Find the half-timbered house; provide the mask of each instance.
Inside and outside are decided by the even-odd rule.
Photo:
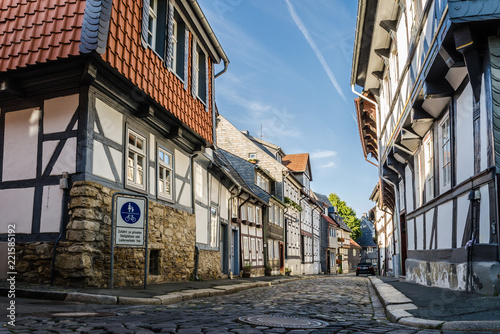
[[[499,91],[498,72],[500,41],[498,34],[500,8],[497,1],[479,0],[409,0],[403,1],[381,0],[359,1],[351,82],[354,91],[359,95],[356,104],[360,134],[365,157],[370,154],[374,157],[379,169],[380,182],[377,191],[381,211],[376,220],[384,220],[386,232],[383,243],[391,248],[385,253],[393,260],[387,261],[394,276],[404,274],[407,280],[423,284],[490,294],[500,292],[498,173],[499,160],[498,109],[497,96]],[[362,87],[359,93],[354,90],[354,85]]]
[[[143,283],[141,272],[148,268],[150,282],[189,279],[194,273],[195,244],[205,245],[199,255],[213,262],[209,266],[220,266],[220,257],[202,253],[219,251],[218,230],[211,223],[214,216],[211,204],[200,201],[210,189],[221,188],[205,173],[212,159],[210,149],[214,142],[214,80],[219,74],[214,73],[214,64],[229,61],[197,2],[181,0],[86,0],[22,1],[13,0],[0,2],[0,210],[3,216],[0,224],[0,240],[5,241],[8,225],[15,226],[16,240],[17,272],[23,280],[85,286],[107,286],[110,274],[111,196],[116,192],[144,195],[149,199],[149,259],[146,264],[143,251],[132,248],[117,248],[115,252],[115,285],[134,285]]]

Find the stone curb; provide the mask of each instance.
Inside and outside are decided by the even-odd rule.
[[[118,298],[114,296],[102,295],[98,295],[82,293],[75,292],[71,292],[66,295],[65,301],[70,302],[78,302],[92,304],[113,305],[118,303]]]
[[[163,295],[159,295],[148,298],[138,297],[122,297],[74,292],[42,291],[38,291],[26,289],[18,289],[16,293],[19,297],[35,299],[53,300],[57,300],[69,302],[76,302],[89,304],[112,305],[168,305],[197,298],[230,294],[253,288],[269,286],[305,279],[310,279],[315,277],[294,277],[292,278],[286,278],[267,282],[263,281],[251,282],[229,285],[216,286],[211,288],[184,290],[170,293]],[[8,289],[0,288],[0,295],[4,294],[7,295]]]
[[[500,331],[500,321],[442,321],[418,318],[411,316],[413,315],[406,311],[419,308],[411,302],[413,301],[393,287],[377,278],[373,277],[369,277],[371,283],[377,295],[385,309],[387,318],[391,321],[398,324],[421,328],[432,329],[439,329],[451,331],[491,331],[495,332]],[[392,290],[396,291],[396,297],[392,296]],[[405,299],[409,301],[405,303],[401,302]]]

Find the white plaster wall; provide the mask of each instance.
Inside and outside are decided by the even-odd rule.
[[[481,195],[480,206],[480,218],[479,239],[479,243],[489,243],[490,237],[490,214],[489,210],[490,210],[489,204],[490,200],[489,191],[488,185],[485,185],[480,188]]]
[[[461,246],[468,211],[469,208],[468,193],[457,199],[457,247],[460,248]]]
[[[397,28],[397,45],[399,66],[400,75],[401,75],[408,57],[408,45],[406,27],[406,16],[402,14],[400,19],[399,24]]]
[[[211,182],[210,197],[210,201],[218,204],[219,202],[219,182],[216,178],[211,175],[210,176]]]
[[[117,143],[122,144],[123,138],[123,115],[119,112],[115,110],[102,101],[96,98],[95,107],[104,133],[103,134],[106,138],[110,139]]]
[[[456,152],[457,180],[457,184],[459,184],[463,181],[474,175],[474,151],[473,134],[472,91],[470,84],[468,84],[464,91],[457,101],[457,123],[456,136],[457,148]]]
[[[2,217],[0,220],[0,231],[8,231],[8,224],[15,224],[16,234],[31,234],[32,227],[33,211],[34,188],[24,188],[22,189],[10,189],[0,190],[0,210]]]
[[[409,213],[413,211],[414,210],[413,199],[414,201],[413,191],[413,187],[412,174],[410,168],[406,165],[405,172],[405,181],[406,197],[406,201],[405,203],[407,212]]]
[[[64,145],[62,150],[56,162],[51,171],[50,175],[60,175],[64,172],[67,172],[71,174],[76,172],[76,146],[77,142],[76,138],[69,138]],[[42,154],[42,171],[45,171],[50,160],[54,152],[56,147],[60,141],[47,141],[43,143]]]
[[[195,209],[196,231],[196,242],[199,243],[206,244],[209,242],[208,237],[208,225],[209,221],[207,209],[204,208],[198,205],[195,205]]]
[[[154,196],[156,194],[157,180],[157,176],[156,171],[154,167],[149,167],[149,190],[150,194]]]
[[[40,233],[54,233],[60,231],[60,225],[62,205],[63,190],[59,188],[59,185],[43,186],[42,205],[40,228]]]
[[[480,137],[481,135],[480,146],[481,152],[480,159],[481,165],[481,170],[485,170],[488,166],[488,154],[487,156],[488,141],[487,136],[490,129],[488,126],[487,117],[486,99],[485,94],[485,90],[484,73],[482,77],[480,104],[480,132],[481,130]]]
[[[207,181],[208,175],[206,170],[200,165],[196,162],[194,162],[194,175],[195,199],[205,204],[208,204],[208,188],[207,190],[208,185]]]
[[[79,105],[79,97],[78,93],[73,95],[66,96],[50,99],[44,101],[44,109],[43,130],[45,134],[51,133],[64,132],[66,129],[72,117],[75,113]]]
[[[435,209],[431,209],[425,213],[426,219],[426,227],[425,225],[426,231],[426,249],[434,249],[434,241],[431,245],[431,237],[433,220],[434,212]]]
[[[424,231],[423,226],[423,215],[420,215],[416,217],[417,226],[416,227],[417,241],[416,250],[423,250],[423,235]]]
[[[99,142],[94,140],[93,147],[93,157],[92,172],[93,174],[110,180],[115,181],[112,171],[111,167],[105,153],[104,149],[103,144]],[[117,171],[120,178],[117,182],[121,182],[122,176],[122,163],[123,157],[123,153],[110,147],[109,149],[115,166]]]
[[[4,146],[3,163],[3,176],[2,181],[7,181],[27,179],[31,179],[36,177],[37,160],[38,143],[39,121],[41,114],[40,109],[36,108],[31,108],[22,110],[6,113],[5,118]]]
[[[414,219],[407,221],[407,230],[406,228],[407,234],[407,242],[408,250],[415,250],[415,244],[414,240],[415,232]]]
[[[174,153],[174,158],[175,174],[180,176],[184,178],[191,179],[190,165],[190,161],[189,157],[182,152],[175,148]],[[188,207],[192,206],[191,189],[192,189],[190,184],[184,184],[184,181],[177,178],[175,180],[175,186],[176,196],[177,202],[181,205]]]
[[[230,197],[229,195],[229,191],[224,187],[221,187],[221,201],[219,205],[220,209],[220,217],[224,219],[229,220],[229,214],[228,201]]]
[[[438,210],[437,235],[438,239],[437,246],[438,249],[447,249],[452,248],[452,232],[451,234],[453,223],[453,201],[449,201],[439,206]]]

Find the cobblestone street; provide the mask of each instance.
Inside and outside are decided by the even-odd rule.
[[[133,306],[57,305],[57,312],[85,312],[110,313],[114,315],[73,318],[69,317],[52,317],[53,312],[32,310],[23,312],[22,305],[18,305],[19,311],[15,327],[3,328],[0,332],[25,333],[68,333],[72,332],[89,333],[225,333],[347,333],[355,332],[370,333],[437,333],[441,331],[420,330],[391,323],[385,319],[382,307],[370,285],[367,278],[351,276],[325,276],[320,278],[301,280],[267,287],[252,289],[229,295],[197,299],[167,306]],[[325,321],[330,325],[321,329],[291,329],[254,326],[240,322],[239,317],[263,314],[281,315],[295,317],[305,317]]]

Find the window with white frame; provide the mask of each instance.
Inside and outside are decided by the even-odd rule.
[[[441,162],[441,177],[443,190],[449,189],[451,184],[451,159],[450,126],[450,120],[448,115],[443,120],[440,125],[440,136]]]
[[[275,205],[271,204],[269,206],[269,222],[274,222],[274,206]]]
[[[144,190],[146,189],[146,154],[147,150],[146,145],[146,139],[142,136],[132,130],[128,129],[127,162],[127,180],[126,185],[131,186]]]
[[[238,218],[238,202],[237,198],[233,198],[232,201],[232,218]]]
[[[195,93],[199,99],[203,102],[207,102],[207,91],[206,93],[207,85],[207,69],[206,71],[207,61],[206,56],[199,44],[195,44],[195,55],[193,63],[193,77],[194,83],[193,88]]]
[[[241,211],[241,220],[247,220],[247,209],[246,205],[242,205],[240,209]]]
[[[268,242],[268,255],[269,259],[273,259],[274,257],[274,251],[273,240],[269,239]]]
[[[254,211],[254,206],[250,204],[249,203],[247,207],[248,209],[248,220],[252,222],[255,222]]]
[[[186,37],[186,29],[185,24],[179,14],[175,10],[172,22],[171,51],[171,67],[173,71],[177,76],[183,80],[185,79],[185,65]]]
[[[158,196],[167,199],[171,200],[173,197],[172,185],[172,181],[173,167],[172,154],[160,147],[158,149]]]
[[[260,188],[269,193],[270,193],[270,182],[268,178],[263,174],[259,172],[257,172],[256,175],[256,183]]]
[[[255,218],[256,224],[261,225],[262,225],[262,211],[260,207],[258,206],[256,206],[256,220]]]
[[[156,40],[157,22],[157,10],[158,0],[150,0],[150,4],[148,12],[148,28],[147,33],[148,37],[147,40],[149,45],[153,46]]]
[[[164,0],[149,0],[149,7],[147,5],[148,1],[144,1],[144,10],[143,19],[147,21],[147,29],[143,38],[145,38],[147,43],[154,52],[163,59],[165,55],[166,30],[165,28],[167,23],[167,2]]]
[[[258,159],[257,158],[257,153],[249,153],[248,156],[250,160]]]
[[[399,198],[400,210],[404,210],[405,208],[405,200],[404,185],[404,181],[400,181],[399,186]]]
[[[434,168],[433,149],[433,145],[432,136],[430,132],[424,139],[424,147],[425,169],[425,179],[426,197],[428,201],[434,197]]]
[[[211,229],[210,236],[210,246],[213,247],[217,247],[217,241],[218,221],[218,216],[217,209],[213,207],[211,209],[211,226],[210,231]]]

